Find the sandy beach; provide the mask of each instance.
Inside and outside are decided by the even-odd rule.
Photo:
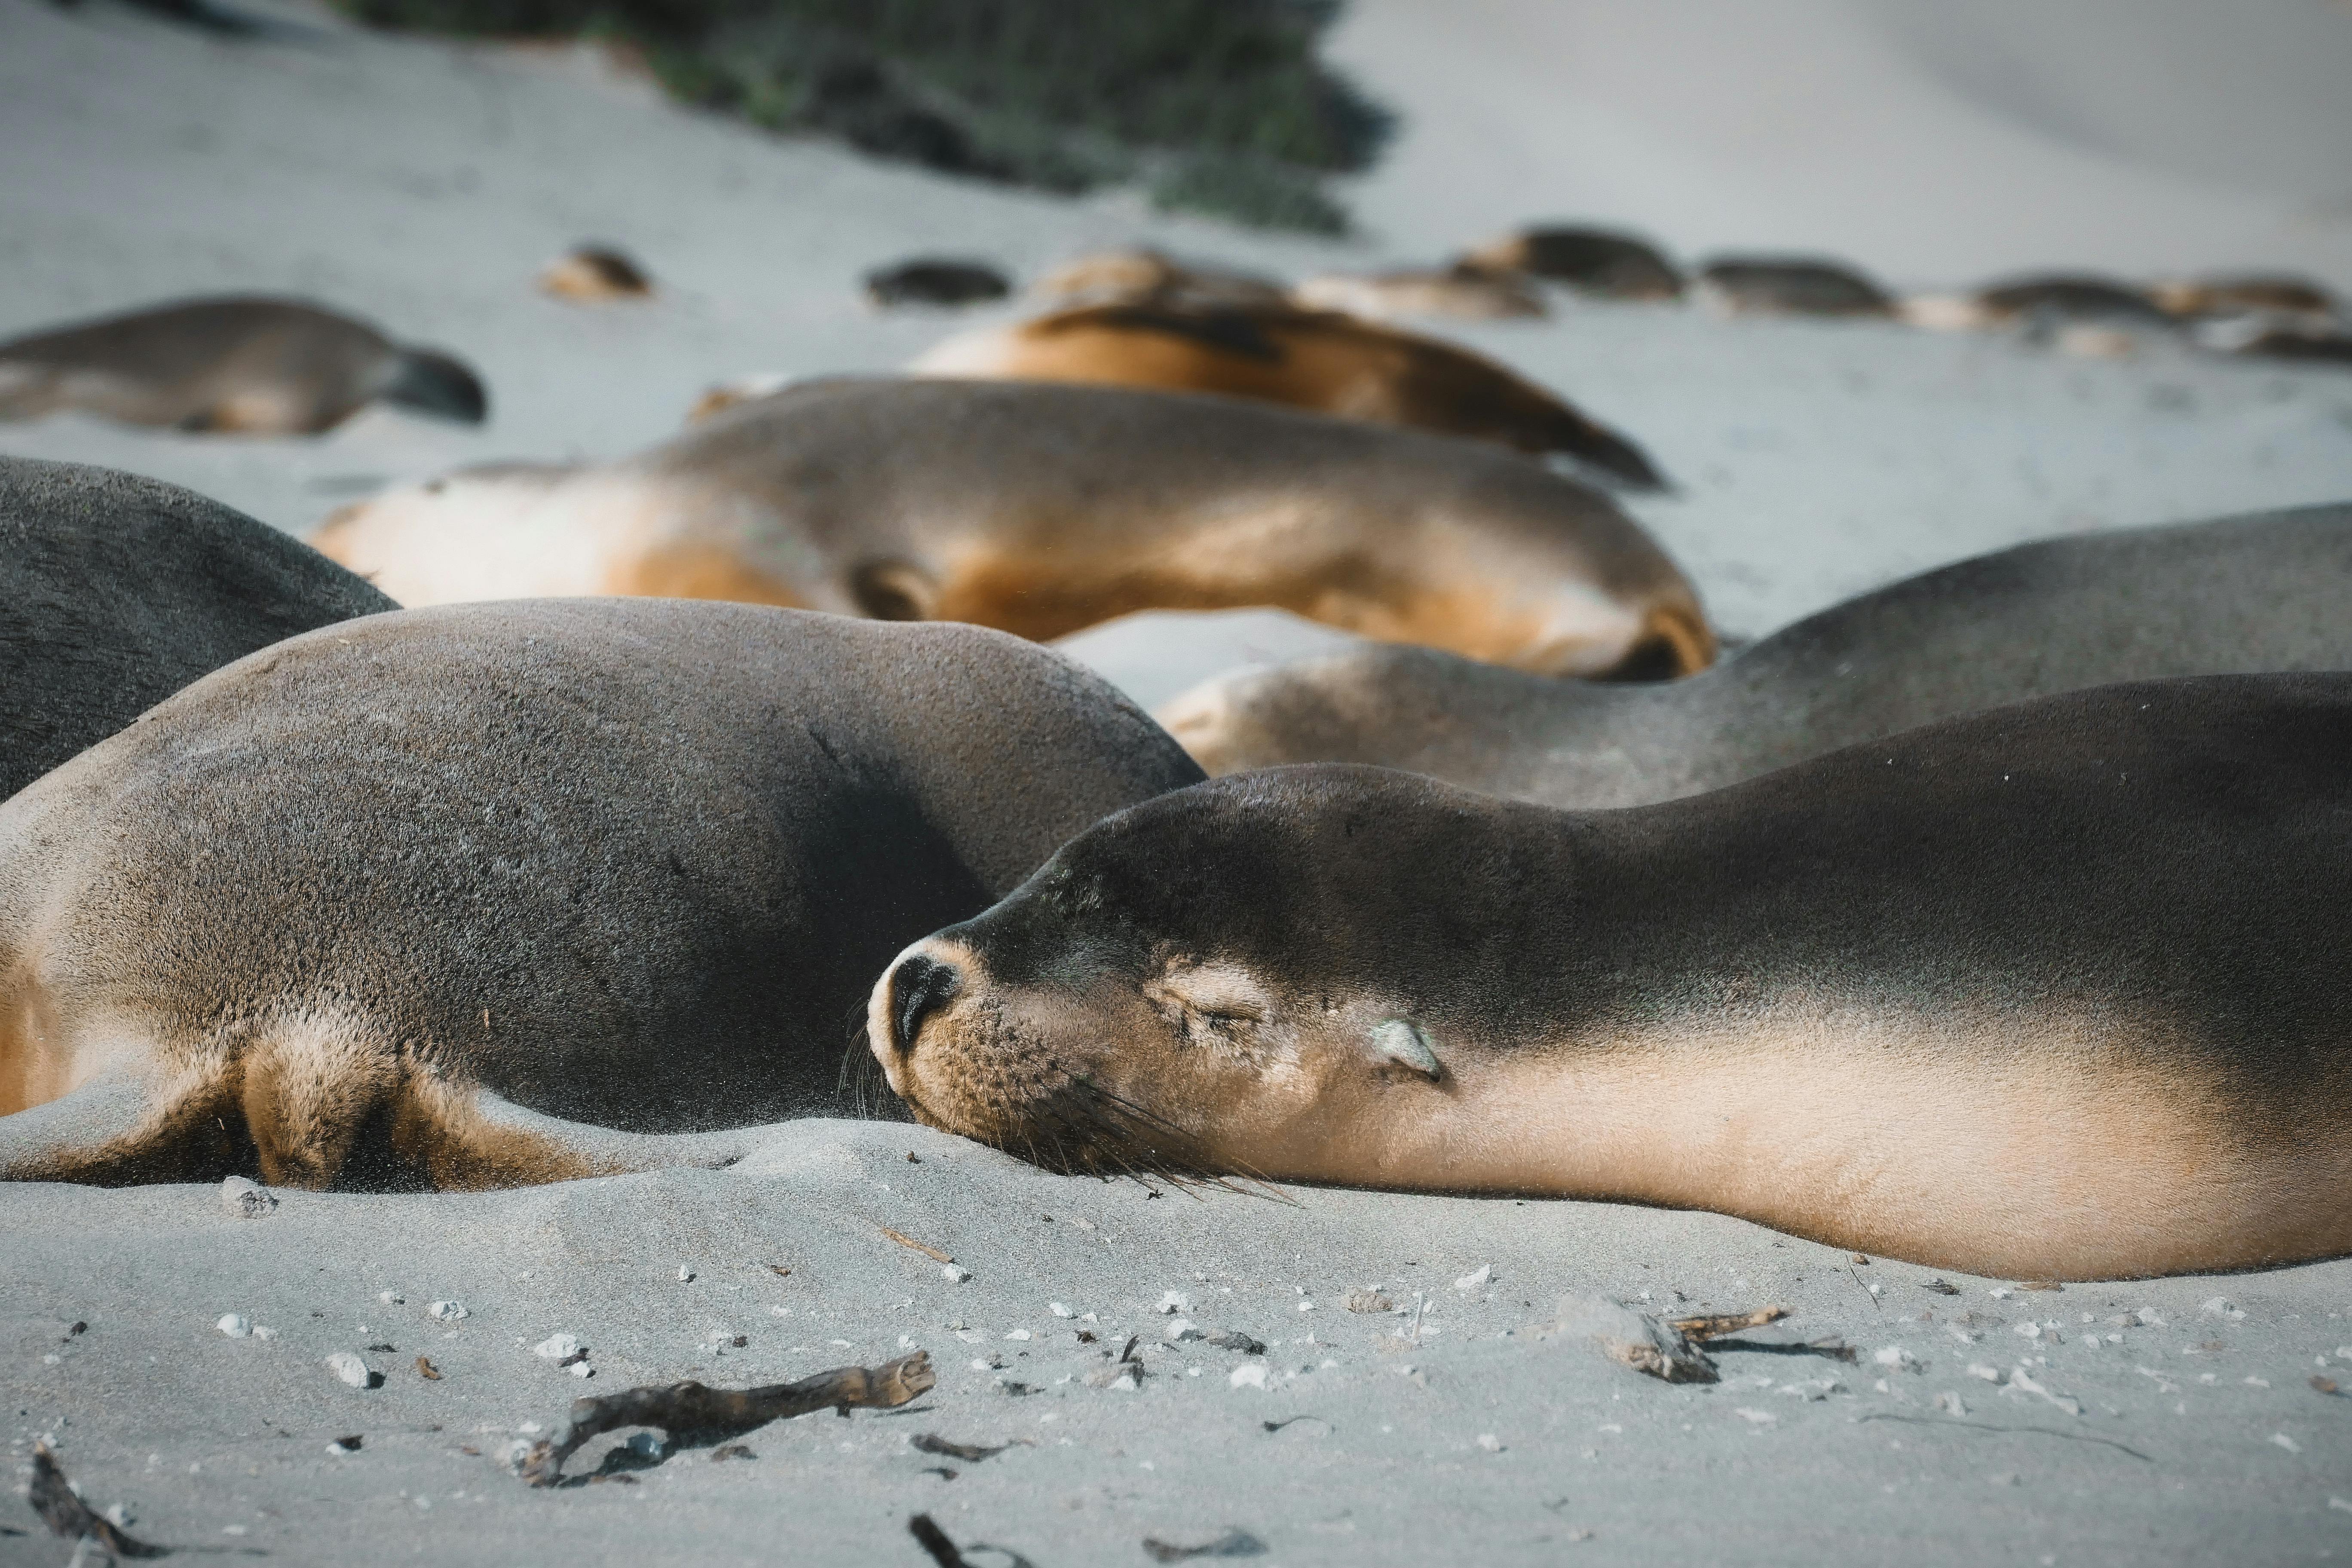
[[[1150,1563],[1147,1541],[1277,1564],[1536,1563],[2273,1563],[2352,1555],[2352,1263],[2043,1291],[1839,1252],[1719,1216],[1604,1205],[1293,1190],[1278,1197],[1055,1177],[961,1140],[896,1123],[783,1123],[740,1165],[465,1196],[287,1193],[260,1218],[236,1217],[215,1187],[10,1188],[0,1206],[0,1387],[16,1474],[45,1436],[93,1508],[122,1504],[131,1534],[192,1553],[298,1563],[921,1563],[907,1518],[927,1512],[980,1564]],[[1955,10],[1820,0],[1770,37],[1728,5],[1429,5],[1360,0],[1332,53],[1407,118],[1390,161],[1350,187],[1364,232],[1344,243],[1283,237],[1154,214],[1131,193],[1070,200],[956,181],[684,110],[594,51],[381,37],[289,3],[255,36],[224,38],[113,5],[0,0],[0,336],[184,293],[253,290],[311,295],[469,359],[491,385],[492,418],[470,431],[375,410],[318,439],[236,440],[131,430],[74,416],[0,427],[0,452],[119,467],[188,485],[299,535],[347,500],[471,461],[615,457],[667,437],[704,387],[737,374],[892,370],[952,331],[1018,310],[875,311],[856,287],[864,269],[926,251],[988,258],[1023,279],[1086,248],[1135,241],[1286,275],[1433,259],[1524,219],[1576,216],[1642,226],[1685,256],[1733,246],[1841,252],[1906,288],[1948,288],[2031,267],[2294,268],[2352,293],[2352,121],[2328,96],[2352,58],[2352,10],[2277,3],[2221,28],[2191,6],[2092,7],[2067,28],[1993,0]],[[2116,360],[1878,323],[1766,322],[1554,297],[1550,320],[1447,330],[1639,439],[1675,487],[1626,502],[1688,571],[1721,628],[1748,638],[1887,580],[2021,540],[2352,497],[2352,376],[2155,347]],[[505,1459],[576,1396],[690,1377],[735,1387],[919,1350],[938,1367],[937,1389],[899,1411],[808,1415],[740,1438],[748,1456],[581,1453],[572,1487],[527,1489]],[[1069,646],[1148,704],[1223,668],[1320,649],[1338,635],[1266,612],[1138,617]],[[1662,1313],[1791,1309],[1718,1356],[1721,1382],[1667,1385],[1556,1331],[1563,1297],[1622,1300]],[[660,286],[651,302],[592,310],[537,295],[532,273],[584,238],[625,246]],[[22,1503],[0,1499],[0,1564],[61,1564],[70,1553]],[[587,1380],[532,1349],[564,1334],[586,1348]],[[1264,1342],[1259,1354],[1168,1334],[1177,1322]],[[1790,64],[1768,93],[1741,71],[1768,45]],[[355,1353],[383,1385],[350,1387],[323,1361]],[[2176,114],[2149,111],[2150,84],[2186,82]],[[920,1436],[1000,1450],[977,1460],[918,1447]]]

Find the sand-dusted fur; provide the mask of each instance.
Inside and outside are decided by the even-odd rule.
[[[1630,440],[1491,360],[1444,342],[1335,310],[1307,310],[1291,305],[1181,307],[1149,302],[1081,308],[952,337],[920,356],[909,368],[916,374],[1080,383],[1210,393],[1279,403],[1328,414],[1497,442],[1531,454],[1568,456],[1637,489],[1664,483],[1648,456]]]
[[[203,432],[272,435],[316,434],[331,428],[369,403],[380,400],[437,417],[478,425],[487,416],[487,393],[473,371],[446,353],[395,344],[368,324],[301,301],[261,297],[230,297],[182,301],[58,328],[0,342],[0,419],[30,419],[69,409],[89,412],[128,423]]]
[[[1140,247],[1084,255],[1049,271],[1028,290],[1036,300],[1061,309],[1115,303],[1202,308],[1266,306],[1281,307],[1288,292],[1282,283],[1255,274],[1178,260],[1154,249]]]
[[[177,487],[107,469],[0,457],[0,800],[130,722],[138,713],[199,678],[261,647],[332,622],[394,608],[394,601],[320,553],[249,517]]]
[[[976,626],[894,626],[760,607],[677,601],[563,600],[394,612],[283,642],[204,679],[0,807],[0,1173],[95,1181],[200,1178],[240,1169],[298,1185],[482,1185],[726,1155],[725,1140],[662,1138],[853,1107],[841,1073],[865,992],[892,953],[923,931],[980,910],[1097,817],[1201,776],[1169,739],[1109,688],[1059,656]]]
[[[1621,812],[1565,813],[1467,793],[1412,774],[1334,764],[1270,771],[1181,791],[1097,824],[1005,901],[903,953],[869,1004],[874,1051],[921,1120],[1048,1163],[1111,1170],[1154,1165],[1364,1185],[1613,1198],[1723,1211],[1836,1245],[1983,1274],[2079,1279],[2269,1265],[2352,1251],[2352,994],[2340,982],[2352,914],[2352,675],[2291,675],[2109,686],[1936,724],[1701,796]]]
[[[341,511],[317,537],[319,546],[410,604],[562,594],[709,592],[886,619],[961,619],[1045,640],[1140,609],[1272,605],[1379,638],[1423,643],[1548,674],[1624,673],[1655,679],[1704,666],[1713,640],[1686,581],[1634,522],[1601,494],[1493,447],[1226,399],[1045,383],[842,379],[805,382],[709,418],[637,458],[579,470],[509,467],[395,491]]]
[[[2330,506],[2034,542],[1941,568],[1822,611],[1738,652],[1699,677],[1664,687],[1546,682],[1412,649],[1369,649],[1213,680],[1161,706],[1159,716],[1213,775],[1297,762],[1338,761],[1404,768],[1478,790],[1570,808],[1642,804],[1715,788],[1862,741],[1977,710],[2113,681],[2210,674],[2352,668],[2352,506]]]

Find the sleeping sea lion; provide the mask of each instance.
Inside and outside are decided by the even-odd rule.
[[[978,627],[885,626],[746,605],[607,600],[515,603],[378,615],[284,642],[208,677],[0,805],[0,1176],[115,1184],[247,1174],[306,1186],[478,1187],[730,1155],[730,1140],[682,1135],[845,1108],[839,1075],[866,991],[891,954],[925,931],[981,910],[1100,815],[1201,776],[1141,712],[1060,656]]]
[[[1307,279],[1291,291],[1294,302],[1309,310],[1336,310],[1379,321],[1415,316],[1479,320],[1542,318],[1549,313],[1543,297],[1517,274],[1459,264],[1448,268],[1402,269],[1372,274],[1328,273]]]
[[[885,309],[914,304],[958,307],[1005,298],[1011,285],[1000,269],[982,262],[944,258],[919,258],[866,272],[862,286],[870,303]]]
[[[136,425],[261,435],[316,434],[332,428],[370,402],[380,401],[437,418],[478,425],[488,415],[487,391],[473,372],[447,353],[394,344],[368,324],[307,303],[260,296],[183,300],[0,342],[0,419],[28,419],[79,409]]]
[[[1810,258],[1743,257],[1717,258],[1700,269],[1700,292],[1707,303],[1730,314],[1802,315],[1839,317],[1883,317],[1894,314],[1896,301],[1885,290],[1857,269],[1842,263]]]
[[[2033,542],[1941,568],[1833,606],[1741,649],[1697,678],[1640,689],[1540,681],[1410,649],[1373,649],[1211,681],[1160,709],[1160,718],[1213,775],[1290,763],[1340,761],[1406,768],[1482,791],[1570,808],[1630,805],[1710,790],[1851,744],[1981,709],[2108,682],[2204,674],[2352,668],[2352,506],[2336,505]]]
[[[2343,318],[2342,303],[2330,290],[2308,279],[2286,275],[2244,274],[2166,280],[2154,286],[2149,293],[2159,306],[2175,316],[2186,318],[2249,314],[2314,318],[2331,321]]]
[[[1941,330],[2023,327],[2047,334],[2073,324],[2104,325],[2139,331],[2170,331],[2177,326],[2176,319],[2143,290],[2114,279],[2078,274],[2052,274],[2014,279],[1958,296],[1922,296],[1900,301],[1896,313],[1908,323]]]
[[[1074,310],[951,337],[918,358],[908,368],[916,375],[1065,382],[1208,393],[1280,403],[1327,414],[1494,441],[1533,455],[1569,456],[1634,488],[1656,489],[1665,482],[1646,454],[1628,439],[1491,360],[1451,344],[1338,311],[1308,311],[1293,307],[1171,308],[1159,305],[1109,305]]]
[[[1155,249],[1139,247],[1082,256],[1049,272],[1030,288],[1032,298],[1060,310],[1104,304],[1143,304],[1176,308],[1281,307],[1288,301],[1285,285],[1257,274],[1175,259]]]
[[[1680,299],[1686,284],[1679,269],[1654,246],[1636,237],[1613,230],[1558,225],[1520,231],[1467,253],[1463,261],[1482,270],[1515,272],[1565,285],[1585,294],[1625,300],[1667,300]]]
[[[1105,1172],[1160,1169],[1377,1187],[1611,1199],[1720,1211],[1832,1245],[1983,1275],[2079,1280],[2269,1266],[2352,1252],[2352,991],[2342,984],[2352,903],[2352,675],[2237,677],[2106,687],[1946,721],[1689,799],[1617,812],[1570,813],[1479,795],[1410,773],[1334,765],[1274,770],[1180,790],[1090,827],[1004,902],[908,948],[873,993],[867,1030],[876,1057],[919,1121],[1053,1165]]]
[[[139,713],[205,674],[269,644],[328,624],[398,607],[368,583],[276,529],[178,487],[108,469],[0,457],[0,800],[131,722]]]
[[[563,254],[543,269],[537,279],[540,289],[552,296],[583,303],[649,299],[654,291],[650,277],[636,261],[614,247],[585,244]]]
[[[1705,665],[1713,641],[1688,583],[1639,526],[1601,494],[1496,447],[1231,399],[1037,383],[844,378],[805,382],[708,418],[635,459],[573,469],[516,465],[407,488],[340,510],[315,536],[319,547],[411,605],[553,595],[628,594],[740,599],[897,619],[964,619],[1044,641],[1138,609],[1272,605],[1372,637],[1428,643],[1535,671],[1659,679]]]

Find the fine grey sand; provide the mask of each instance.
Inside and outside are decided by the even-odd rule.
[[[45,1434],[92,1505],[128,1504],[140,1538],[294,1563],[922,1563],[908,1514],[1057,1568],[1249,1532],[1269,1563],[1780,1562],[2273,1563],[2352,1556],[2352,1402],[2310,1380],[2352,1388],[2352,1264],[2040,1292],[1838,1254],[1720,1217],[1608,1205],[1297,1191],[1294,1203],[1056,1178],[919,1128],[799,1121],[743,1166],[468,1196],[281,1195],[264,1218],[229,1218],[215,1188],[10,1188],[0,1200],[0,1409],[17,1460]],[[1580,216],[1644,225],[1683,254],[1729,245],[1838,250],[1904,288],[1947,288],[2027,266],[2293,267],[2352,288],[2342,118],[2294,67],[2254,104],[2196,5],[2138,6],[2128,50],[2063,37],[1994,70],[1970,26],[2015,23],[2017,5],[1926,8],[1810,0],[1789,36],[1759,42],[1736,6],[1479,4],[1456,24],[1401,0],[1360,0],[1339,52],[1413,118],[1391,161],[1362,185],[1363,240],[1316,244],[1152,216],[1131,195],[1075,202],[949,181],[677,110],[592,53],[369,37],[294,5],[257,37],[229,41],[95,1],[0,1],[0,335],[194,291],[297,291],[467,356],[491,384],[492,418],[474,432],[373,410],[317,440],[233,440],[124,430],[77,416],[0,427],[0,451],[114,466],[177,481],[298,532],[353,496],[468,461],[614,457],[666,437],[706,384],[750,371],[877,371],[1014,308],[875,314],[858,296],[862,271],[925,250],[984,256],[1024,278],[1086,247],[1138,241],[1285,275],[1430,261],[1519,220]],[[1629,503],[1690,571],[1722,627],[1748,637],[1910,573],[2031,537],[2352,497],[2352,376],[2150,351],[2114,362],[1892,326],[1718,321],[1695,310],[1590,306],[1555,295],[1552,320],[1454,331],[1644,443],[1680,489]],[[688,1376],[736,1386],[902,1354],[928,1349],[940,1384],[909,1411],[807,1416],[748,1436],[749,1462],[688,1451],[623,1481],[532,1493],[495,1462],[528,1421],[551,1427],[574,1395]],[[1795,1308],[1755,1342],[1841,1337],[1861,1360],[1727,1351],[1721,1384],[1666,1386],[1538,1330],[1568,1294],[1643,1301],[1658,1310]],[[1149,702],[1232,664],[1313,650],[1321,630],[1250,611],[1219,622],[1150,616],[1080,635],[1072,645]],[[537,268],[585,238],[622,244],[654,274],[655,300],[592,310],[534,293]],[[1192,1342],[1148,1352],[1139,1390],[1088,1385],[1101,1349],[1160,1342],[1169,1290],[1202,1331],[1246,1331],[1263,1358]],[[2268,5],[2245,29],[2326,70],[2352,10]],[[71,1549],[0,1496],[0,1564],[61,1564]],[[1376,1284],[1405,1307],[1428,1297],[1418,1344],[1406,1317],[1348,1312],[1348,1293]],[[590,1348],[584,1382],[530,1348],[566,1332]],[[918,1434],[1011,1448],[977,1463],[909,1448]],[[1858,104],[1816,121],[1756,107],[1773,81],[1788,101]],[[1666,94],[1633,68],[1637,45],[1682,63]],[[320,1363],[353,1352],[387,1381],[353,1390]],[[879,1234],[883,1225],[955,1257],[969,1283]],[[2211,98],[2152,119],[2150,79]],[[1747,71],[1767,42],[1804,68]],[[223,1336],[227,1313],[277,1336]]]

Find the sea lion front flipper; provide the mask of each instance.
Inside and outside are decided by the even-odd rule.
[[[96,1079],[56,1100],[0,1118],[0,1180],[61,1182],[109,1186],[217,1179],[252,1164],[251,1149],[242,1135],[242,1118],[228,1111],[226,1097],[194,1089],[165,1097],[159,1102],[145,1079],[127,1074]]]
[[[759,1128],[707,1133],[659,1134],[635,1133],[558,1118],[530,1110],[484,1089],[465,1089],[429,1079],[413,1082],[395,1120],[394,1142],[423,1165],[436,1190],[471,1190],[523,1185],[685,1166],[719,1169],[734,1164],[753,1149]]]

